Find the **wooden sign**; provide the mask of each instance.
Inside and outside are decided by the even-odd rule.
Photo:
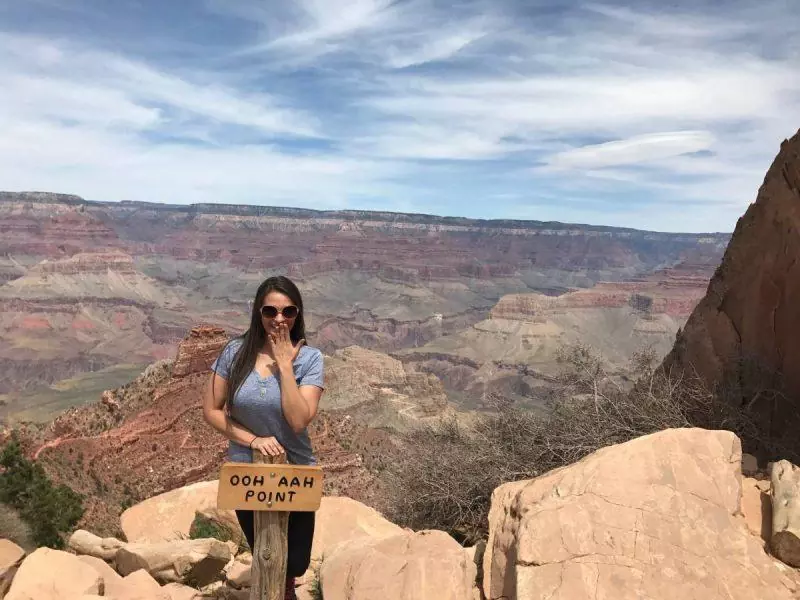
[[[222,465],[220,473],[217,503],[218,508],[263,511],[315,511],[319,509],[322,496],[323,472],[320,467],[283,464],[267,464],[233,463],[229,462]]]

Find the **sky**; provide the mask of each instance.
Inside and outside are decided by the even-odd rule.
[[[633,227],[661,231],[731,231],[757,191],[782,142],[800,129],[800,0],[587,1],[531,0],[0,0],[0,190],[72,193],[96,201],[135,200],[184,204],[205,202],[410,212],[492,219],[530,219]]]

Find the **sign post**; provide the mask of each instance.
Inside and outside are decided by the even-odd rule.
[[[287,532],[289,511],[317,511],[320,505],[322,494],[322,470],[318,467],[285,464],[285,454],[275,457],[265,456],[259,452],[253,452],[253,463],[224,463],[221,469],[217,503],[219,509],[254,510],[254,546],[252,552],[250,600],[282,600],[284,596],[287,564]]]

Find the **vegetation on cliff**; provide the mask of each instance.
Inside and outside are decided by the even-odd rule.
[[[17,514],[30,530],[30,538],[35,546],[47,546],[53,548],[64,548],[63,534],[71,531],[83,514],[82,498],[66,485],[54,485],[47,476],[40,465],[29,460],[25,457],[17,440],[11,440],[4,446],[0,455],[0,502],[15,511],[16,515],[7,510],[3,513],[7,518],[0,520],[0,525],[3,529],[13,528],[19,533],[19,525],[15,519]],[[5,534],[13,532],[0,531],[0,537],[10,537]]]
[[[656,366],[654,353],[642,352],[633,356],[630,376],[624,377],[608,372],[600,358],[582,344],[565,348],[561,355],[563,371],[547,412],[532,412],[499,398],[494,399],[492,411],[482,413],[468,425],[451,418],[407,433],[398,448],[382,460],[382,478],[387,485],[387,516],[394,522],[416,529],[443,529],[463,543],[473,544],[486,536],[492,491],[500,484],[535,477],[576,462],[599,449],[669,428],[696,427],[731,430],[745,437],[754,435],[751,423],[744,412],[736,409],[696,381],[675,378]]]

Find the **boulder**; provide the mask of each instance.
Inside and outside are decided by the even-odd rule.
[[[204,481],[166,492],[143,501],[125,510],[120,517],[121,528],[128,542],[160,542],[186,538],[189,534],[190,528],[196,513],[216,509],[218,481]]]
[[[476,573],[475,566],[467,552],[450,536],[440,531],[422,531],[417,533],[407,532],[381,539],[356,539],[337,545],[325,556],[320,573],[322,596],[327,600],[371,600],[379,598],[390,598],[394,600],[414,600],[433,597],[439,600],[472,600]]]
[[[111,584],[122,581],[122,576],[117,573],[110,565],[100,558],[88,555],[81,555],[77,558],[94,569],[103,579],[106,592]]]
[[[178,583],[170,583],[162,587],[162,591],[167,593],[169,600],[202,600],[202,594],[197,589]]]
[[[107,581],[104,595],[108,597],[112,597],[116,600],[171,600],[169,594],[163,590],[157,581],[144,569],[141,569],[122,577],[119,580]]]
[[[114,559],[117,552],[125,543],[115,538],[110,537],[106,538],[102,538],[86,530],[79,529],[72,533],[68,541],[68,548],[77,554],[82,555],[87,555],[110,561]]]
[[[747,531],[740,521],[741,475],[741,444],[731,432],[682,429],[660,432],[597,451],[577,463],[530,480],[501,485],[493,493],[489,524],[489,537],[484,558],[484,591],[487,599],[576,600],[600,598],[665,600],[677,598],[711,600],[791,599],[793,584],[776,561],[766,554],[761,541]]]
[[[141,543],[129,543],[118,551],[116,558],[116,567],[120,574],[127,575],[141,569],[145,570],[161,583],[185,583],[189,580],[194,585],[203,586],[222,578],[224,568],[232,558],[228,545],[215,539],[199,539],[195,540],[179,540],[149,544]]]
[[[225,576],[226,582],[231,586],[238,589],[245,587],[250,587],[251,583],[251,563],[249,562],[245,563],[237,559],[227,568]]]
[[[8,590],[20,564],[24,558],[26,553],[22,548],[12,541],[5,539],[0,539],[0,597],[1,599]]]
[[[40,547],[24,559],[15,576],[5,600],[63,600],[88,594],[95,594],[99,595],[103,592],[104,584],[102,576],[91,566],[82,561],[76,556],[63,551]]]
[[[326,496],[322,498],[320,508],[316,514],[311,556],[311,564],[308,571],[300,579],[300,583],[310,582],[315,576],[314,571],[319,568],[323,558],[332,547],[345,541],[361,539],[381,539],[403,533],[404,529],[386,519],[376,510],[348,497]]]
[[[748,477],[742,479],[742,493],[741,510],[744,522],[749,532],[758,537],[766,544],[770,542],[772,523],[772,507],[770,495],[761,490],[760,481]]]
[[[771,472],[772,506],[772,530],[771,547],[774,555],[788,565],[795,567],[800,567],[800,469],[787,461],[782,460],[773,464]]]

